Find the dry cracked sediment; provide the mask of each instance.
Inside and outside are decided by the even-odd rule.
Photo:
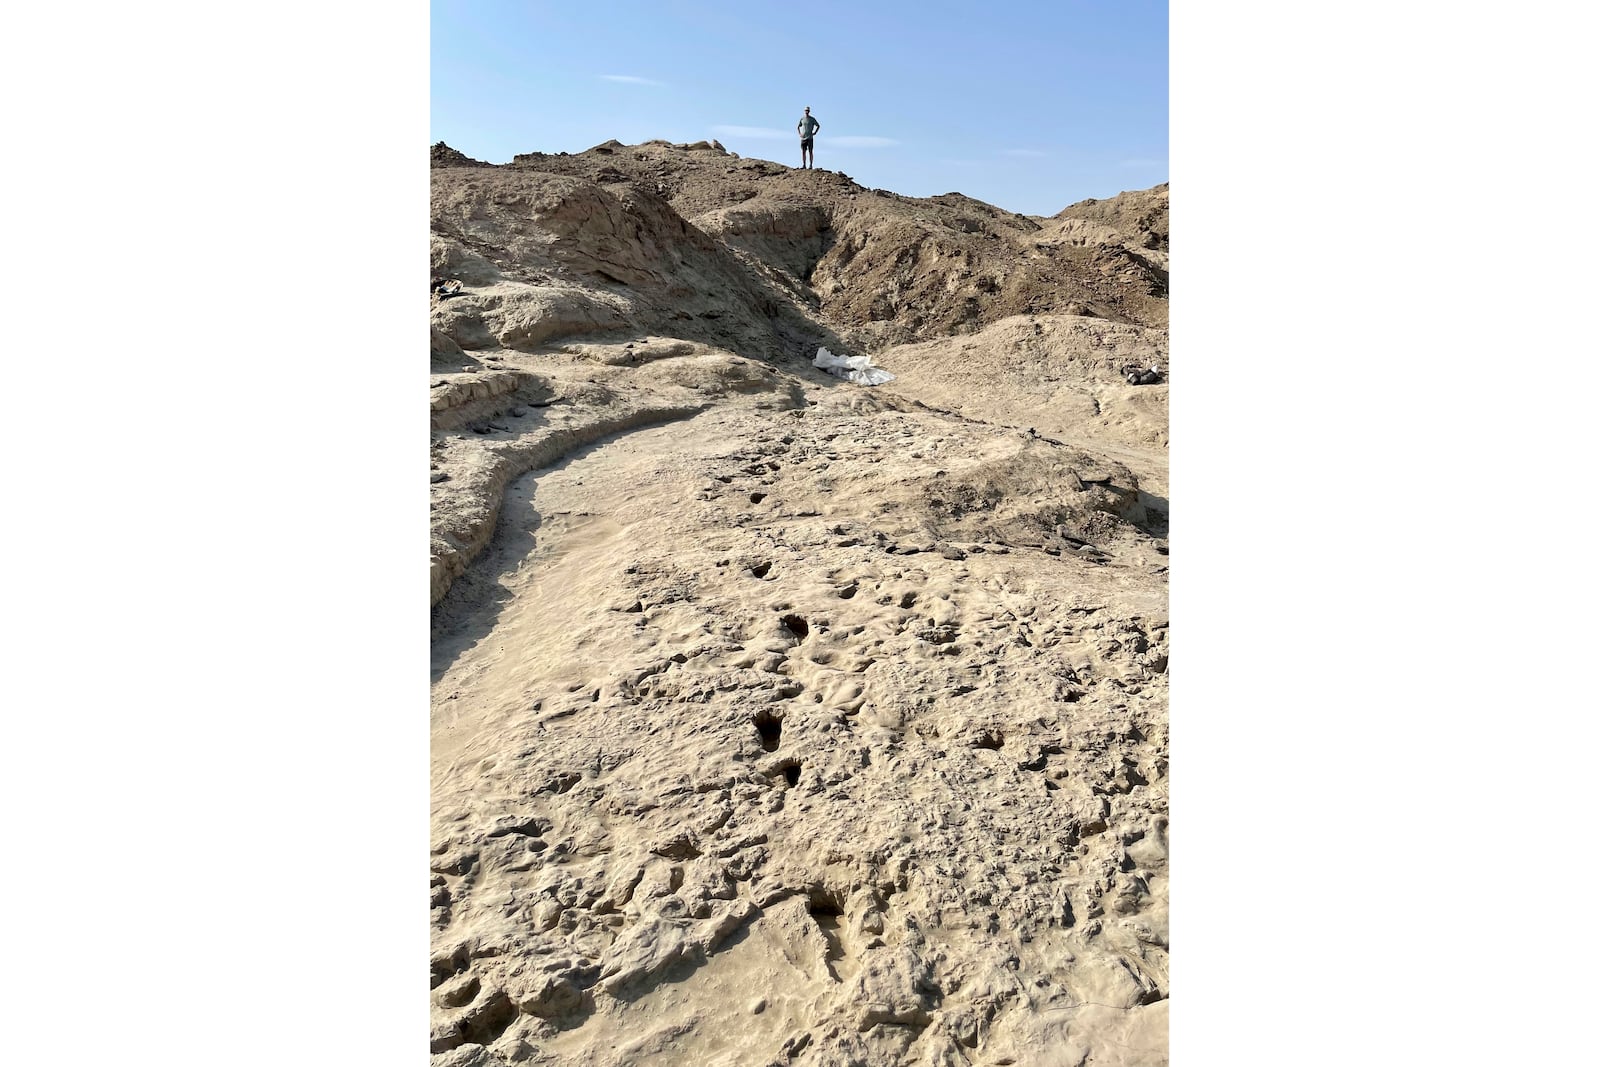
[[[920,392],[915,374],[875,391],[666,337],[507,355],[499,372],[438,376],[436,411],[431,1040],[436,1064],[1155,1064],[1167,1060],[1167,659],[1164,453],[1136,405],[1149,402],[1091,359],[1050,368],[1117,417],[1083,423],[1105,442],[1053,435],[1061,391],[996,409],[942,410],[960,397]],[[519,375],[480,390],[460,384]]]

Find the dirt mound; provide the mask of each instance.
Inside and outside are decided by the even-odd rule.
[[[974,331],[1010,315],[1061,313],[1153,326],[1166,323],[1166,266],[1138,243],[1132,253],[1121,233],[1097,219],[1091,228],[1077,214],[1044,220],[1016,214],[956,193],[921,199],[863,187],[841,172],[797,169],[766,160],[738,158],[711,141],[684,147],[655,142],[630,146],[612,140],[580,154],[519,154],[507,168],[524,174],[553,173],[585,178],[614,193],[633,188],[661,198],[686,222],[722,243],[792,296],[822,324],[859,347],[872,349]],[[1165,214],[1150,206],[1147,229],[1129,228],[1140,242],[1159,224],[1164,249]]]
[[[663,197],[636,183],[618,185],[520,168],[491,167],[480,169],[443,168],[432,171],[432,268],[435,275],[463,281],[463,294],[435,301],[432,325],[466,350],[500,346],[530,351],[549,342],[600,333],[656,331],[768,358],[797,357],[809,347],[826,343],[833,335],[812,321],[794,294],[680,216]]]
[[[1093,249],[1092,258],[1102,271],[1120,276],[1130,284],[1147,283],[1150,293],[1166,297],[1168,279],[1169,231],[1169,185],[1163,184],[1149,190],[1123,193],[1106,200],[1087,200],[1070,206],[1055,216],[1043,230],[1043,241]]]
[[[492,164],[472,159],[442,141],[430,146],[430,167],[464,166],[469,167],[486,167]]]
[[[1097,224],[1104,228],[1100,237],[1101,241],[1127,244],[1164,253],[1169,252],[1169,184],[1164,183],[1149,190],[1122,193],[1115,197],[1103,200],[1089,199],[1067,207],[1052,218],[1059,221],[1079,221]]]
[[[1160,366],[1165,379],[1173,374],[1167,330],[1072,316],[1017,316],[994,324],[977,333],[888,349],[876,358],[900,377],[883,387],[883,391],[916,399],[932,407],[1047,436],[1068,437],[1079,443],[1091,442],[1102,451],[1109,447],[1165,450],[1168,438],[1168,383],[1139,387],[1127,383],[1123,368]]]

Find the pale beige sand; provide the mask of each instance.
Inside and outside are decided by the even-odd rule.
[[[791,359],[766,359],[660,329],[607,331],[522,348],[444,349],[435,373],[432,916],[432,1040],[435,1064],[1164,1064],[1168,985],[1166,501],[1166,386],[1128,387],[1117,371],[1123,361],[1168,362],[1164,328],[1060,314],[1000,316],[981,330],[875,352],[899,380],[873,390],[837,382]]]

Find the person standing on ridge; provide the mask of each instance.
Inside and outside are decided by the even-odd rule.
[[[802,118],[797,124],[797,132],[799,133],[802,152],[802,169],[814,169],[814,154],[813,137],[816,132],[820,130],[820,123],[811,115],[809,106],[805,106]]]

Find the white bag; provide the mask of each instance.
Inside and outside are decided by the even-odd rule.
[[[882,384],[894,380],[896,376],[889,371],[873,366],[869,356],[842,357],[834,355],[825,346],[818,349],[814,362],[814,366],[842,379],[858,384],[870,386]]]

